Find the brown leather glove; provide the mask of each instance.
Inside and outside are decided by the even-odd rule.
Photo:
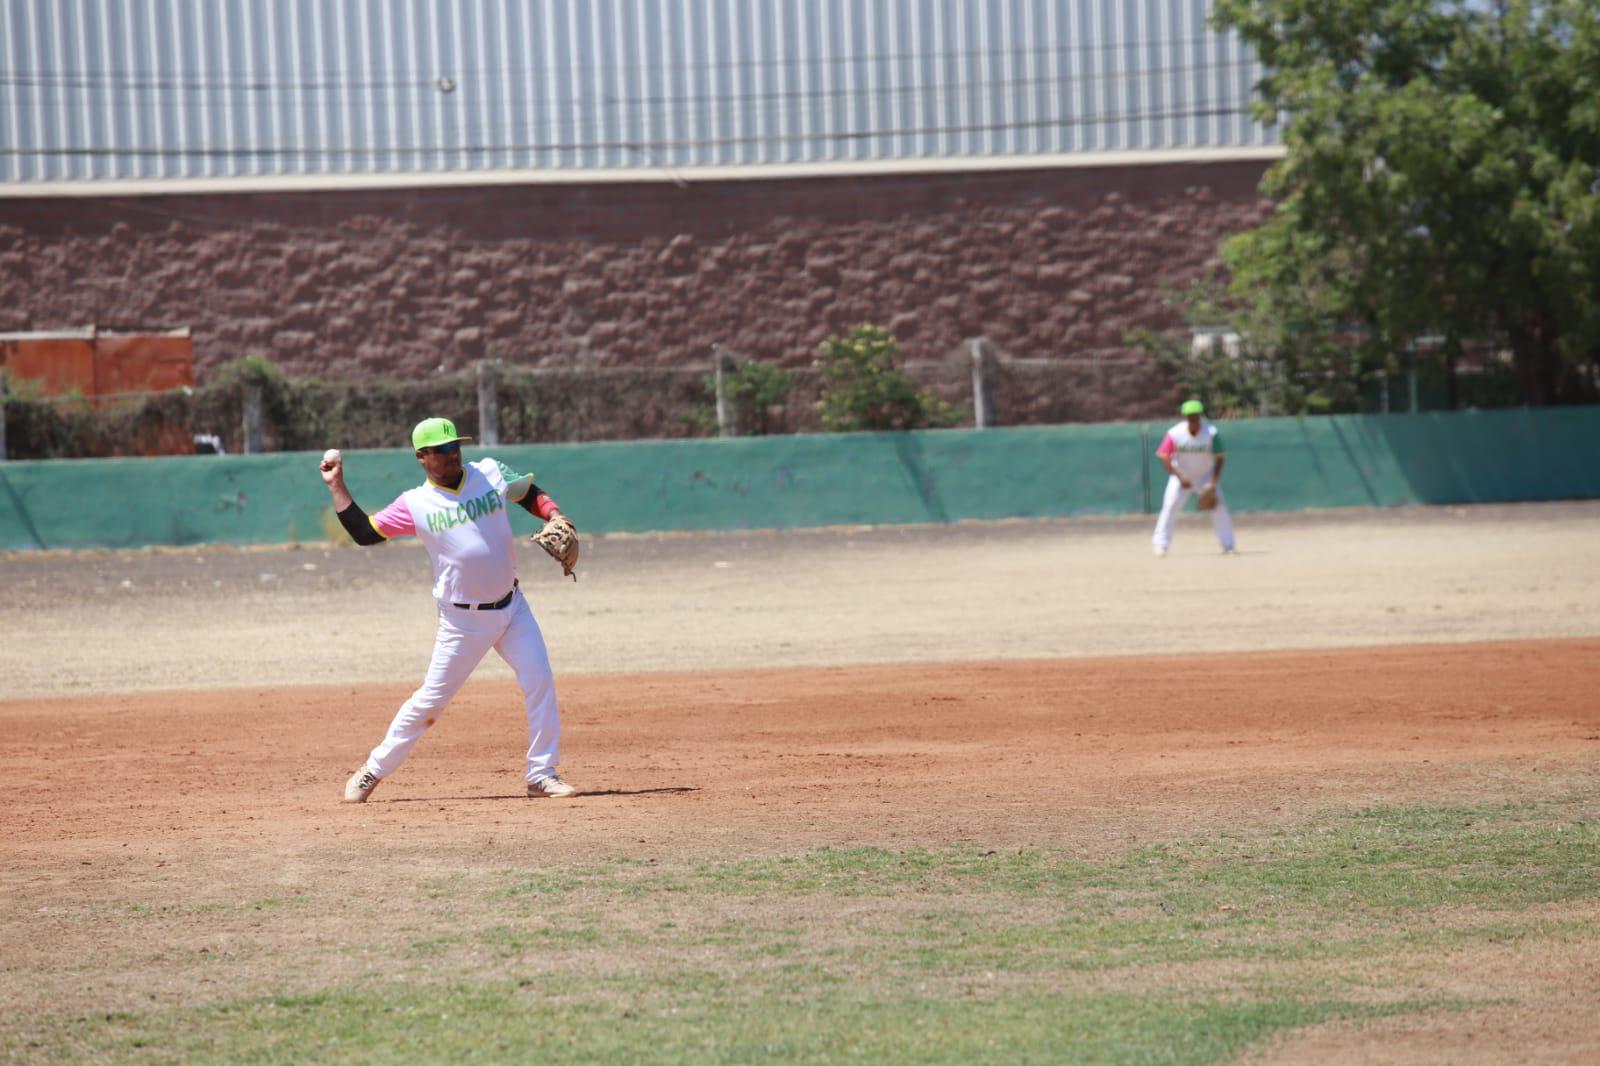
[[[573,524],[565,515],[557,514],[546,522],[542,529],[530,538],[561,565],[565,576],[570,576],[576,581],[575,567],[578,561],[580,545],[577,530]]]

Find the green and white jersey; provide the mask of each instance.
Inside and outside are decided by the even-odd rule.
[[[371,519],[373,527],[386,538],[416,535],[428,552],[434,568],[434,598],[447,603],[478,603],[498,601],[512,589],[516,574],[515,540],[506,505],[520,501],[532,485],[532,475],[520,476],[489,457],[463,464],[463,478],[459,489],[446,488],[430,481],[404,492]]]
[[[1204,484],[1210,481],[1214,465],[1213,456],[1225,453],[1218,428],[1208,421],[1202,421],[1199,433],[1190,434],[1186,420],[1178,423],[1169,429],[1157,451],[1158,455],[1170,458],[1175,469],[1186,479],[1197,484]]]

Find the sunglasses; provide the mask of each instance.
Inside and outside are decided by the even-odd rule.
[[[461,446],[460,441],[454,441],[448,443],[424,449],[425,452],[430,452],[434,454],[443,454],[445,455],[459,453]]]

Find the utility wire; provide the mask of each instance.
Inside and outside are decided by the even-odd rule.
[[[584,73],[632,71],[643,72],[776,69],[784,67],[816,67],[882,63],[920,63],[953,59],[991,59],[1062,56],[1122,51],[1131,52],[1210,42],[1243,47],[1233,38],[1214,33],[1123,42],[988,49],[957,49],[915,52],[862,53],[833,56],[784,57],[697,62],[629,64],[577,63],[554,70],[543,66],[477,67],[463,65],[441,72],[457,80],[466,75],[496,76],[518,80]],[[312,81],[277,81],[260,79],[174,77],[156,73],[75,71],[0,74],[0,85],[111,89],[121,91],[342,91],[435,86],[438,75],[407,74],[389,78],[356,80],[346,77],[349,71],[331,68]]]
[[[945,84],[893,84],[870,89],[846,88],[753,92],[736,95],[692,94],[669,96],[607,96],[537,97],[539,104],[554,100],[566,105],[598,107],[742,104],[755,101],[849,100],[859,102],[879,102],[890,97],[921,93],[936,96],[1013,88],[1035,88],[1130,81],[1187,74],[1228,72],[1255,66],[1255,60],[1238,60],[1204,64],[1191,64],[1112,71],[1102,71]],[[51,99],[39,102],[63,109],[84,107],[81,100]],[[144,107],[146,103],[135,100],[96,101],[92,106]],[[452,91],[461,93],[461,99],[468,99],[478,84],[456,82]],[[394,86],[438,91],[436,83],[395,82]],[[216,105],[244,108],[252,105],[248,100]],[[321,108],[321,104],[307,99],[298,105],[305,108]]]
[[[561,116],[534,121],[452,124],[456,109],[447,114],[438,136],[497,142],[513,137],[540,139],[541,135],[577,140],[582,133],[627,119],[655,124],[704,127],[759,118],[773,123],[806,120],[820,125],[837,116],[837,104],[848,103],[858,110],[903,112],[913,105],[925,111],[948,111],[958,105],[974,111],[1039,111],[1041,92],[1049,91],[1055,105],[1072,102],[1092,85],[1107,86],[1126,81],[1120,95],[1161,96],[1170,92],[1162,84],[1142,85],[1137,80],[1156,72],[1170,76],[1237,72],[1246,62],[1210,65],[1183,65],[1144,71],[1087,72],[1069,75],[1013,78],[951,85],[890,85],[871,90],[838,89],[747,93],[736,96],[713,94],[670,97],[590,98],[529,98],[520,103],[531,112],[558,108]],[[1139,120],[1090,116],[1034,121],[1083,124]],[[359,150],[367,153],[408,150],[370,144]],[[433,146],[438,151],[468,150],[441,140]],[[214,150],[241,153],[252,150],[251,146],[219,146]],[[356,149],[326,146],[319,151],[335,154]],[[893,136],[886,131],[861,131],[861,136]],[[307,100],[301,106],[309,112],[317,104]],[[66,101],[51,101],[61,108],[72,106]],[[278,150],[269,146],[253,149],[264,152]],[[558,143],[551,150],[573,150]],[[626,104],[634,113],[620,112]]]
[[[379,155],[427,155],[475,153],[541,153],[615,150],[645,152],[748,145],[817,142],[852,142],[888,137],[914,137],[1060,128],[1127,122],[1217,117],[1248,114],[1248,107],[1231,106],[1055,118],[999,123],[969,123],[837,132],[824,131],[651,141],[621,140],[561,143],[499,143],[321,147],[317,146],[257,148],[121,148],[99,147],[63,148],[24,148],[0,147],[0,157],[32,157],[240,158],[265,158]]]

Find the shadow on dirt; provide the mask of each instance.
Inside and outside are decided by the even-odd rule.
[[[638,796],[662,794],[681,794],[697,792],[701,790],[698,786],[672,786],[666,787],[638,789],[581,790],[568,800],[581,800],[586,798],[616,796]],[[385,803],[456,802],[525,800],[529,798],[523,793],[497,795],[459,796],[408,797],[367,801],[371,804]]]

